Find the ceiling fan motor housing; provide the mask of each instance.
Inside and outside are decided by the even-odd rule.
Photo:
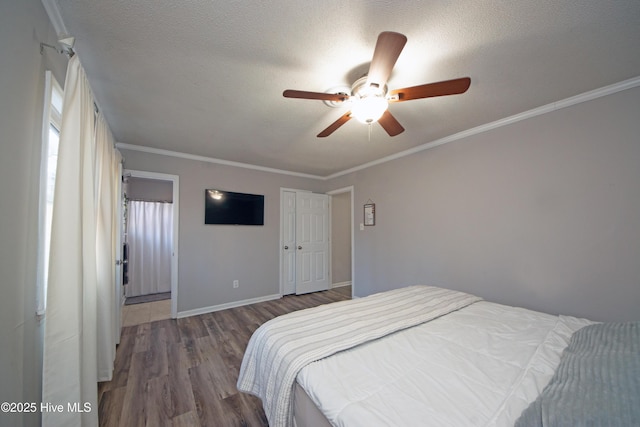
[[[351,95],[356,96],[360,98],[371,96],[378,96],[385,97],[388,90],[387,85],[383,85],[381,88],[378,84],[367,85],[367,74],[354,82],[351,89]]]

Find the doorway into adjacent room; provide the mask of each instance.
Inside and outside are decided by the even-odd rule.
[[[125,307],[123,311],[123,325],[127,326],[176,316],[177,308],[177,249],[178,177],[174,175],[128,170],[123,174],[125,212],[123,230],[123,237],[125,257]]]

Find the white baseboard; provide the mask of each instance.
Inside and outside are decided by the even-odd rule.
[[[212,306],[195,309],[179,312],[177,313],[176,318],[181,318],[204,314],[247,305],[262,302],[278,299],[282,298],[282,295],[278,294],[271,295],[233,302]]]
[[[334,288],[347,286],[351,286],[352,284],[352,282],[350,281],[344,281],[346,282],[341,282],[333,283],[330,288],[332,289]]]

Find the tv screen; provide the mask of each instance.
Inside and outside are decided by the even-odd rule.
[[[213,189],[207,189],[205,192],[205,224],[247,225],[264,225],[264,196],[260,195],[230,192]]]

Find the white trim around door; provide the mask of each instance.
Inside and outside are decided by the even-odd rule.
[[[356,284],[355,273],[355,253],[354,200],[354,185],[341,188],[324,193],[330,196],[345,193],[350,193],[350,198],[351,248],[351,274],[352,298],[355,294],[355,288]],[[288,188],[280,188],[280,229],[279,252],[279,260],[280,296],[284,295],[284,281],[285,275],[283,259],[286,254],[284,249],[285,243],[283,240],[284,217],[285,213],[282,207],[282,202],[284,199],[285,192],[309,192],[311,191]],[[329,221],[329,235],[331,235],[331,215]],[[331,262],[331,244],[329,247],[329,262]],[[331,279],[331,264],[328,271]],[[330,278],[330,284],[332,283]]]
[[[351,210],[350,214],[351,248],[351,273],[352,299],[355,294],[356,283],[355,268],[355,251],[354,216],[354,186],[348,186],[338,189],[332,190],[326,193],[327,195],[331,196],[344,193],[350,193],[350,204]],[[330,220],[330,231],[331,229],[331,218]]]

